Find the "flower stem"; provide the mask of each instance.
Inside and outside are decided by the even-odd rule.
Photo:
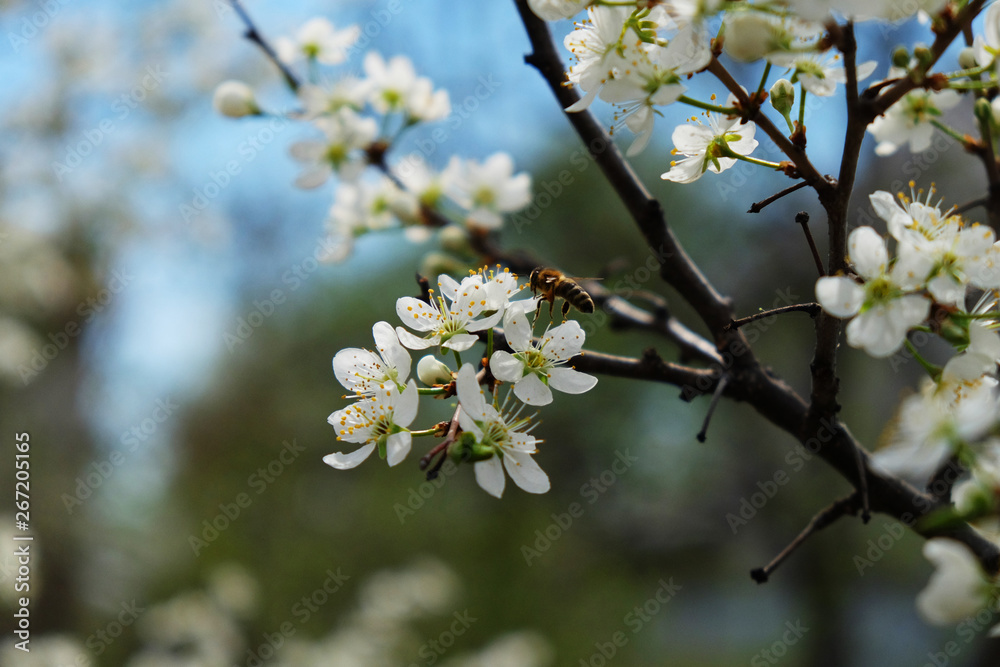
[[[906,348],[929,375],[933,379],[937,381],[941,375],[942,369],[923,358],[909,339],[905,341]]]
[[[681,95],[677,100],[681,102],[704,110],[716,112],[728,115],[735,115],[739,112],[734,108],[715,105],[691,98],[685,95]]]
[[[931,124],[964,146],[968,145],[969,142],[966,136],[954,129],[935,119],[930,119]]]
[[[454,355],[457,365],[456,371],[461,369],[462,365],[462,361],[461,356],[458,350],[452,350]]]
[[[807,94],[805,87],[800,84],[799,86],[801,94],[799,102],[799,113],[798,122],[800,127],[804,127],[804,122],[805,106]]]
[[[437,427],[432,427],[427,429],[421,430],[413,430],[409,431],[411,436],[416,437],[434,436],[437,432]]]
[[[769,61],[766,66],[759,84],[757,91],[757,95],[758,99],[759,99],[764,90],[772,65]]]
[[[418,395],[441,395],[447,392],[445,387],[417,387]]]

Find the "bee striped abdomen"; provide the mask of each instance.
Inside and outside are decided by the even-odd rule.
[[[555,286],[554,292],[555,296],[562,298],[583,313],[594,313],[594,302],[588,293],[579,285],[574,282],[568,280],[564,280]]]

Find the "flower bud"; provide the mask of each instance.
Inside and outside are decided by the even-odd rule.
[[[978,66],[976,55],[976,50],[972,47],[966,47],[959,53],[958,60],[959,66],[964,69],[970,69]]]
[[[770,89],[769,94],[770,101],[775,110],[785,116],[790,112],[794,105],[795,95],[795,87],[789,80],[782,78],[775,82]]]
[[[897,46],[893,51],[891,57],[892,66],[900,68],[905,68],[908,66],[910,59],[910,55],[905,46]]]
[[[757,12],[741,11],[728,15],[725,20],[725,36],[723,48],[727,55],[738,61],[747,62],[755,61],[774,51],[777,44],[782,41],[775,36],[782,29],[767,17]]]
[[[433,355],[426,355],[418,362],[417,369],[417,376],[424,384],[430,386],[450,383],[453,379],[452,373],[449,367],[438,359]]]
[[[478,442],[473,434],[466,431],[461,434],[456,442],[449,447],[449,455],[456,463],[467,462],[473,462],[486,460],[494,456],[493,448]]]
[[[239,118],[249,115],[258,115],[260,111],[255,99],[253,91],[248,85],[240,81],[230,80],[220,83],[213,94],[213,107],[222,115],[233,118]]]
[[[1000,97],[996,98],[990,103],[991,107],[992,116],[993,120],[997,127],[1000,127]]]
[[[930,48],[922,44],[916,46],[913,51],[914,58],[923,66],[928,66],[934,56]]]
[[[454,255],[462,257],[475,257],[476,255],[470,243],[469,234],[468,230],[457,225],[447,225],[439,232],[439,238],[442,249]]]
[[[437,252],[431,252],[426,254],[420,264],[419,274],[427,276],[435,276],[445,273],[457,275],[465,274],[469,267],[468,263],[458,258],[448,254]]]
[[[997,112],[1000,111],[1000,106],[994,106],[986,98],[977,98],[974,104],[974,115],[980,123],[992,123],[995,125],[1000,119]]]

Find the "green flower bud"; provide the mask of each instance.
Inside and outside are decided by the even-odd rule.
[[[769,98],[772,105],[776,110],[784,116],[788,114],[793,107],[795,99],[795,87],[788,79],[780,79],[771,86],[769,93]]]
[[[473,434],[469,432],[463,432],[453,444],[449,448],[449,455],[456,463],[467,462],[473,462],[486,460],[494,456],[493,448],[478,442]]]
[[[996,123],[998,119],[995,114],[993,107],[987,98],[977,98],[974,104],[974,115],[980,123]]]
[[[910,54],[904,46],[898,46],[893,50],[891,58],[892,65],[896,67],[902,68],[906,68],[910,60]]]

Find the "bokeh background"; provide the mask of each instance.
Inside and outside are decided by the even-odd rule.
[[[990,664],[984,620],[972,628],[927,628],[912,603],[932,569],[920,556],[921,540],[883,518],[843,521],[811,539],[765,586],[752,583],[748,571],[769,561],[824,505],[848,491],[846,483],[743,405],[721,404],[704,445],[695,441],[708,402],[683,403],[676,388],[605,378],[586,396],[564,397],[542,415],[540,463],[552,480],[551,493],[533,497],[510,485],[501,502],[479,490],[468,467],[450,470],[432,485],[418,471],[419,445],[406,463],[391,469],[374,460],[352,471],[335,471],[320,460],[340,447],[325,417],[345,404],[330,361],[341,347],[370,346],[371,324],[394,319],[395,298],[417,292],[413,278],[439,240],[415,244],[393,233],[363,237],[343,263],[314,265],[332,190],[297,191],[288,144],[316,135],[305,125],[221,119],[210,106],[213,87],[229,77],[246,80],[270,108],[289,108],[294,101],[224,2],[0,2],[0,379],[0,430],[4,441],[0,481],[0,607],[13,610],[13,433],[31,433],[32,653],[13,651],[11,614],[4,612],[0,663],[7,665],[635,665],[925,665],[953,641],[959,649],[948,665]],[[528,45],[511,2],[347,1],[281,3],[252,0],[246,4],[266,36],[288,35],[312,15],[368,27],[372,47],[389,56],[406,53],[466,115],[429,162],[440,169],[451,154],[481,159],[503,149],[533,175],[535,193],[554,181],[581,148],[537,74],[521,62]],[[680,240],[741,313],[812,299],[815,270],[793,213],[806,209],[822,244],[822,212],[804,190],[753,216],[744,210],[787,184],[778,177],[741,167],[686,187],[664,184],[670,127],[692,112],[671,107],[636,169],[664,203]],[[526,248],[580,276],[608,273],[609,286],[644,263],[650,254],[595,167],[584,168],[532,225],[502,232],[505,248]],[[949,203],[978,197],[984,180],[969,157],[941,138],[928,153],[875,160],[868,143],[854,206],[863,224],[868,191],[934,182]],[[844,349],[842,413],[861,440],[874,447],[901,393],[920,373],[904,356],[880,363]],[[807,391],[811,322],[796,314],[756,328],[758,355],[801,391]],[[812,159],[825,172],[836,173],[843,120],[841,99],[814,100],[807,117]],[[603,326],[587,338],[589,348],[634,356],[652,345],[668,360],[676,354],[665,340]],[[893,45],[931,39],[915,20],[899,26],[861,28],[862,56],[883,60]],[[234,340],[239,324],[277,291],[284,298],[248,337]],[[681,318],[690,310],[654,279],[643,287],[663,294]],[[494,94],[478,100],[474,91],[485,74],[501,82]],[[693,95],[723,94],[721,86],[695,81]],[[222,186],[218,175],[232,159],[241,171]],[[626,451],[638,461],[618,474],[612,464]],[[193,217],[181,208],[214,191]],[[735,69],[751,87],[760,71]],[[357,56],[340,71],[360,70]]]

